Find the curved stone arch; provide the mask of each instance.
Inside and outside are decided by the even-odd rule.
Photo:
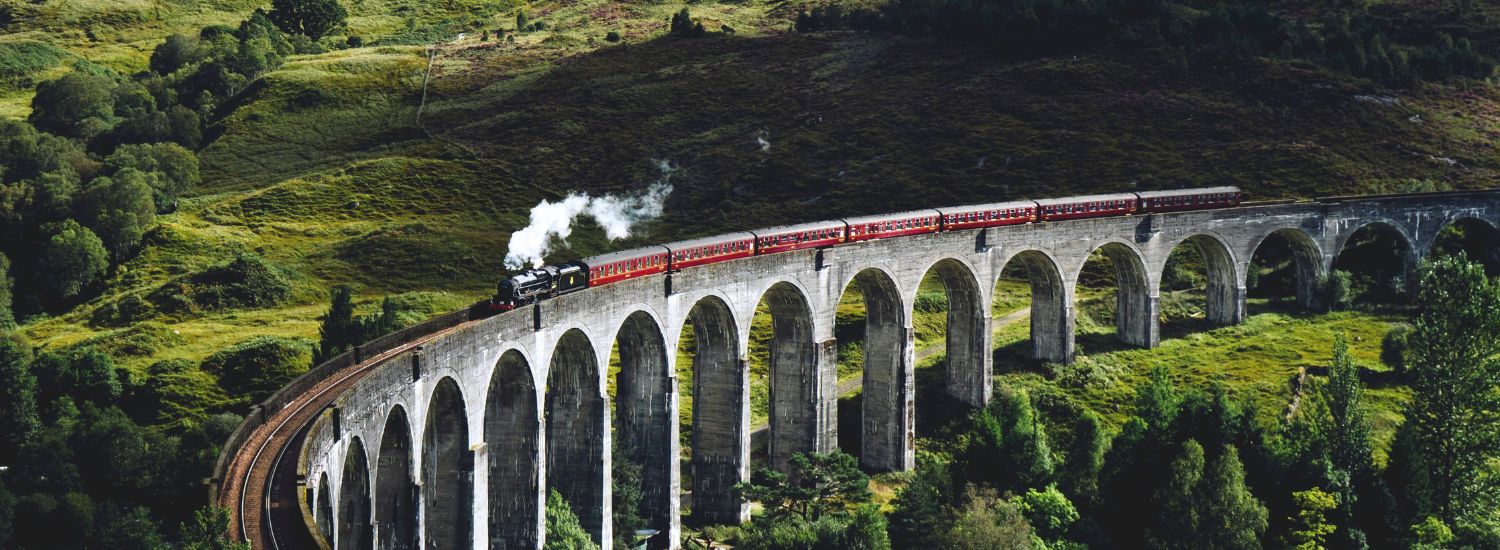
[[[1490,243],[1480,258],[1469,257],[1473,261],[1480,261],[1486,265],[1487,270],[1491,275],[1495,275],[1494,269],[1500,266],[1500,219],[1492,221],[1481,216],[1463,212],[1445,219],[1437,231],[1431,233],[1431,237],[1418,244],[1418,254],[1424,258],[1429,258],[1435,255],[1440,235],[1450,227],[1462,225],[1478,226],[1485,233],[1484,238],[1478,240]]]
[[[866,311],[862,379],[860,461],[862,466],[875,471],[901,471],[907,469],[915,457],[909,443],[914,437],[913,381],[910,318],[911,309],[894,274],[883,266],[877,264],[855,269],[853,276],[839,289],[840,297],[852,286],[859,285]]]
[[[422,442],[422,481],[421,485],[425,548],[466,548],[472,546],[473,528],[473,482],[474,456],[470,449],[469,414],[461,385],[455,377],[445,376],[434,384],[429,398]]]
[[[1318,280],[1325,275],[1327,268],[1324,251],[1316,239],[1299,226],[1277,226],[1253,238],[1246,259],[1247,269],[1253,269],[1255,255],[1271,237],[1278,236],[1287,240],[1291,248],[1296,275],[1296,292],[1298,304],[1306,308],[1317,308],[1320,302],[1317,289]]]
[[[1234,324],[1242,321],[1245,315],[1245,299],[1244,276],[1239,270],[1240,263],[1228,241],[1216,233],[1209,231],[1200,231],[1185,236],[1163,247],[1168,253],[1151,267],[1156,274],[1158,289],[1171,256],[1178,248],[1185,245],[1194,247],[1204,259],[1207,283],[1205,290],[1205,316],[1212,323],[1223,325]]]
[[[382,549],[403,550],[414,550],[420,546],[417,539],[418,504],[415,494],[416,486],[414,482],[412,429],[405,407],[399,404],[392,407],[387,417],[381,438],[375,472],[374,493],[375,524],[379,526],[376,534],[378,547]]]
[[[362,440],[357,437],[351,437],[345,454],[341,480],[339,485],[336,546],[340,550],[368,550],[373,548],[373,527],[371,521],[371,504],[369,471],[367,457]]]
[[[1335,261],[1344,252],[1349,240],[1362,230],[1373,228],[1399,236],[1399,242],[1403,249],[1403,260],[1407,262],[1409,267],[1415,267],[1416,261],[1419,254],[1417,240],[1409,234],[1407,230],[1399,224],[1384,220],[1372,220],[1356,224],[1351,224],[1348,230],[1341,232],[1334,238],[1331,257]]]
[[[539,488],[541,420],[532,368],[521,350],[512,348],[503,352],[497,361],[488,386],[483,422],[487,473],[488,517],[488,544],[491,549],[528,548],[536,546],[540,538],[542,500]]]
[[[648,318],[657,327],[657,331],[665,342],[666,336],[667,319],[656,308],[649,304],[636,302],[638,303],[623,304],[618,307],[612,307],[611,310],[621,312],[621,315],[611,315],[605,329],[600,335],[599,342],[614,342],[619,339],[623,329],[634,319]],[[612,347],[602,347],[597,350],[600,354],[600,362],[607,365]]]
[[[813,303],[804,286],[792,279],[777,279],[756,295],[756,308],[762,301],[768,304],[772,320],[772,339],[769,352],[769,422],[768,455],[771,467],[782,472],[788,471],[791,457],[798,453],[827,450],[835,440],[826,428],[830,421],[821,414],[833,407],[829,395],[833,391],[832,364],[825,364],[824,355],[833,356],[833,342],[819,343]],[[750,322],[741,328],[742,337],[748,342]]]
[[[616,450],[641,468],[641,490],[640,513],[652,527],[664,532],[669,531],[675,514],[676,485],[673,481],[677,463],[677,420],[675,401],[675,377],[672,356],[676,344],[669,348],[661,319],[649,307],[630,308],[614,332],[612,349],[618,348],[620,367],[616,381],[615,416]]]
[[[736,484],[749,481],[750,456],[749,435],[749,373],[734,309],[725,297],[717,293],[708,293],[694,302],[686,317],[693,325],[694,352],[692,358],[692,453],[690,465],[692,473],[692,517],[696,524],[737,524],[749,520],[749,507],[732,487]]]
[[[315,499],[314,510],[315,523],[318,527],[320,533],[331,548],[336,542],[334,530],[334,515],[332,503],[332,491],[327,471],[320,473]]]
[[[1114,268],[1116,279],[1116,338],[1126,343],[1147,348],[1155,347],[1159,341],[1157,311],[1156,274],[1147,269],[1145,255],[1134,244],[1122,239],[1110,238],[1097,243],[1080,260],[1072,272],[1075,285],[1093,252],[1100,252],[1108,259]]]
[[[1030,337],[1033,348],[1033,357],[1042,361],[1068,362],[1072,360],[1074,348],[1073,286],[1071,282],[1063,278],[1061,265],[1053,254],[1040,248],[1023,248],[1003,258],[991,284],[997,284],[1009,263],[1019,261],[1027,272],[1031,290]]]
[[[749,295],[755,297],[749,304],[740,304],[742,322],[740,326],[740,337],[742,342],[748,342],[752,325],[760,303],[772,297],[774,288],[774,296],[784,298],[794,296],[800,298],[802,304],[811,315],[813,311],[813,297],[817,295],[810,290],[801,280],[795,277],[777,277],[765,279],[764,284],[749,288]],[[790,304],[795,301],[783,299],[783,303]],[[814,333],[810,337],[815,338],[821,335]],[[811,319],[812,322],[816,323],[816,319]]]
[[[988,294],[975,268],[965,260],[949,256],[935,261],[923,271],[923,276],[910,290],[910,300],[914,309],[921,282],[930,273],[935,273],[943,284],[947,303],[945,388],[949,395],[972,406],[981,407],[988,403],[992,387],[990,354],[990,312]]]
[[[609,409],[603,387],[604,366],[599,364],[599,354],[585,327],[579,326],[565,330],[554,344],[547,370],[544,405],[546,488],[560,492],[597,545],[610,538],[607,502],[609,498],[607,455],[610,438],[608,423]]]
[[[1385,220],[1373,220],[1362,223],[1350,225],[1350,230],[1342,232],[1335,237],[1329,264],[1331,270],[1336,266],[1353,236],[1367,229],[1372,229],[1387,234],[1396,236],[1399,249],[1397,253],[1402,263],[1400,271],[1403,286],[1408,289],[1415,288],[1417,268],[1423,251],[1419,249],[1417,241],[1401,225]]]
[[[669,320],[674,323],[666,326],[666,340],[670,342],[681,340],[683,330],[691,316],[693,309],[706,300],[713,298],[724,304],[732,317],[732,321],[737,330],[750,322],[746,318],[742,318],[741,314],[743,307],[727,293],[717,288],[687,291],[682,293],[683,301],[678,304],[691,304],[687,306],[688,315],[676,316],[669,316]],[[732,284],[742,284],[739,280]],[[736,334],[736,339],[741,335]]]

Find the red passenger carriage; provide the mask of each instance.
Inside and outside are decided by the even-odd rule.
[[[658,245],[586,258],[582,262],[589,267],[589,287],[636,278],[648,275],[667,272],[669,262],[669,251],[666,247]]]
[[[938,232],[940,228],[940,213],[936,210],[920,210],[907,212],[845,219],[844,222],[848,225],[849,241],[863,241],[909,235]]]
[[[988,227],[1025,224],[1035,221],[1036,205],[1035,201],[1015,201],[1011,202],[951,207],[937,209],[942,216],[942,231],[948,231]]]
[[[756,255],[790,251],[799,249],[816,248],[835,245],[844,242],[846,238],[846,224],[839,220],[826,221],[770,228],[752,231],[756,238]]]
[[[755,235],[748,232],[740,232],[673,243],[665,245],[670,251],[671,262],[670,267],[673,271],[690,267],[751,256],[755,255]]]
[[[1035,201],[1038,208],[1039,221],[1054,221],[1127,215],[1135,211],[1137,198],[1135,194],[1126,193],[1120,194],[1081,196],[1056,199],[1047,199]]]

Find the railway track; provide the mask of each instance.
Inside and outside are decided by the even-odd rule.
[[[450,327],[413,338],[341,369],[318,381],[268,417],[238,446],[225,469],[216,504],[231,511],[230,535],[250,543],[254,549],[314,548],[316,543],[304,525],[299,501],[296,462],[300,456],[303,437],[319,414],[347,389],[391,358],[436,339],[476,323],[478,319],[471,319]]]

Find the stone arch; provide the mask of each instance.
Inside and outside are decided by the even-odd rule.
[[[331,546],[335,543],[334,534],[334,522],[332,501],[329,477],[326,471],[320,474],[316,498],[315,521],[323,538]]]
[[[1116,278],[1116,308],[1115,312],[1116,338],[1125,343],[1148,348],[1157,346],[1159,340],[1156,296],[1152,294],[1151,282],[1142,255],[1134,246],[1118,241],[1108,241],[1095,248],[1093,252],[1100,252],[1112,265]],[[1073,280],[1077,281],[1087,261],[1087,256],[1076,270]]]
[[[692,411],[693,417],[691,469],[692,489],[692,519],[697,524],[735,524],[748,520],[748,507],[733,489],[733,484],[749,481],[749,398],[748,367],[740,352],[743,348],[733,310],[722,298],[710,294],[696,302],[687,315],[692,325],[695,351],[692,357]]]
[[[1298,228],[1285,227],[1273,230],[1260,237],[1251,248],[1247,264],[1253,270],[1255,257],[1267,241],[1275,237],[1285,239],[1290,246],[1295,269],[1296,298],[1300,306],[1311,309],[1318,307],[1319,301],[1317,288],[1319,279],[1326,272],[1321,248],[1315,240],[1304,231]]]
[[[1245,314],[1245,292],[1242,279],[1237,273],[1235,256],[1229,246],[1218,236],[1200,233],[1185,238],[1172,245],[1158,272],[1164,271],[1173,251],[1185,246],[1195,249],[1204,260],[1206,273],[1205,304],[1205,317],[1212,323],[1222,325],[1234,324],[1242,321]],[[1159,275],[1158,286],[1164,277]]]
[[[436,385],[431,397],[423,435],[422,460],[422,500],[426,548],[466,548],[472,546],[472,500],[474,459],[469,442],[467,414],[464,397],[457,382],[453,378],[444,377]]]
[[[828,423],[828,419],[819,417],[820,412],[828,413],[829,405],[818,402],[825,394],[819,358],[820,350],[817,342],[812,308],[806,294],[796,285],[782,280],[770,286],[760,299],[768,304],[772,319],[772,340],[770,344],[769,424],[768,451],[771,468],[784,472],[788,469],[791,457],[797,453],[824,450],[830,442],[819,430],[819,426]]]
[[[869,267],[856,273],[849,285],[858,285],[863,298],[866,311],[862,381],[860,448],[859,457],[862,466],[875,471],[905,471],[914,459],[911,445],[914,441],[913,374],[911,370],[910,350],[912,337],[905,303],[898,285],[889,273],[879,268]]]
[[[1354,237],[1366,231],[1371,231],[1394,240],[1397,248],[1394,252],[1401,264],[1396,271],[1401,280],[1397,287],[1392,289],[1398,293],[1414,288],[1416,271],[1419,260],[1419,251],[1414,240],[1400,226],[1384,221],[1370,221],[1352,227],[1338,236],[1333,251],[1331,269],[1340,269],[1348,259],[1345,255],[1350,249],[1350,244]],[[1352,267],[1346,270],[1357,274],[1362,273],[1368,274],[1370,270]]]
[[[997,274],[1004,273],[1003,267],[1009,266],[1011,262],[1019,262],[1027,274],[1031,292],[1030,336],[1033,357],[1041,361],[1067,362],[1072,360],[1074,345],[1073,333],[1075,320],[1070,289],[1062,277],[1058,263],[1052,256],[1039,250],[1030,249],[1021,251],[1011,257]]]
[[[1480,217],[1464,215],[1447,220],[1426,245],[1419,245],[1419,253],[1428,258],[1447,253],[1454,253],[1460,250],[1478,248],[1480,250],[1467,250],[1469,259],[1483,264],[1489,276],[1500,276],[1500,227],[1490,221]],[[1443,235],[1451,228],[1465,228],[1464,239],[1460,241],[1449,242]]]
[[[497,550],[535,547],[538,540],[539,510],[539,440],[540,422],[535,385],[532,381],[530,365],[521,352],[513,349],[502,354],[492,376],[484,415],[484,434],[488,473],[488,494],[489,548]]]
[[[547,379],[545,420],[547,489],[559,491],[598,545],[606,538],[607,519],[605,515],[607,495],[605,461],[608,409],[600,390],[600,370],[595,349],[589,338],[582,330],[575,328],[562,333],[553,351]]]
[[[377,545],[383,550],[412,550],[418,547],[417,536],[418,517],[416,488],[412,475],[412,442],[409,422],[404,408],[397,405],[389,413],[382,435],[375,473],[375,522],[377,526]]]
[[[661,326],[651,314],[643,310],[637,310],[626,317],[616,334],[620,365],[616,386],[616,434],[619,439],[617,449],[641,468],[641,514],[654,528],[666,532],[672,520],[673,502],[672,472],[677,463],[674,447],[676,417],[672,413],[674,375],[670,370],[664,333]]]
[[[368,462],[362,441],[357,437],[353,437],[350,441],[345,457],[339,491],[338,522],[336,540],[336,547],[340,550],[367,550],[373,548],[373,534],[371,522],[371,510]]]
[[[989,313],[977,275],[969,265],[959,260],[947,258],[938,261],[928,268],[927,273],[935,273],[943,285],[947,301],[945,390],[949,395],[972,406],[981,407],[987,403],[991,393],[990,330]]]

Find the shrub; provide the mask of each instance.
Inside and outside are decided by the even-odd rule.
[[[168,283],[151,294],[150,299],[165,311],[183,312],[198,308],[213,310],[236,308],[263,308],[278,305],[290,297],[291,284],[281,270],[254,254],[240,254],[228,263],[211,267],[187,278]]]
[[[1336,270],[1330,274],[1319,278],[1319,285],[1326,310],[1339,310],[1349,307],[1354,297],[1353,289],[1353,277],[1348,271]]]
[[[347,37],[345,43],[347,47],[354,48],[358,48],[363,47],[364,43],[364,39],[357,35],[352,35]]]
[[[622,38],[619,32],[613,30],[606,33],[605,40],[609,42],[619,42]]]
[[[204,360],[201,365],[202,370],[218,377],[220,386],[230,395],[242,396],[251,403],[260,402],[305,371],[310,363],[312,350],[309,342],[299,339],[263,336],[250,339],[215,353]]]
[[[1410,325],[1402,323],[1390,328],[1383,337],[1381,348],[1381,360],[1399,374],[1404,373],[1406,369],[1406,363],[1405,358],[1408,346],[1408,339],[1415,329]]]
[[[928,313],[935,313],[946,312],[948,309],[948,302],[946,294],[942,292],[929,292],[927,293],[919,293],[916,297],[914,304],[914,308],[917,312]]]
[[[669,34],[673,36],[693,38],[704,36],[705,32],[701,22],[695,22],[692,18],[687,8],[684,8],[672,16],[669,27]]]

